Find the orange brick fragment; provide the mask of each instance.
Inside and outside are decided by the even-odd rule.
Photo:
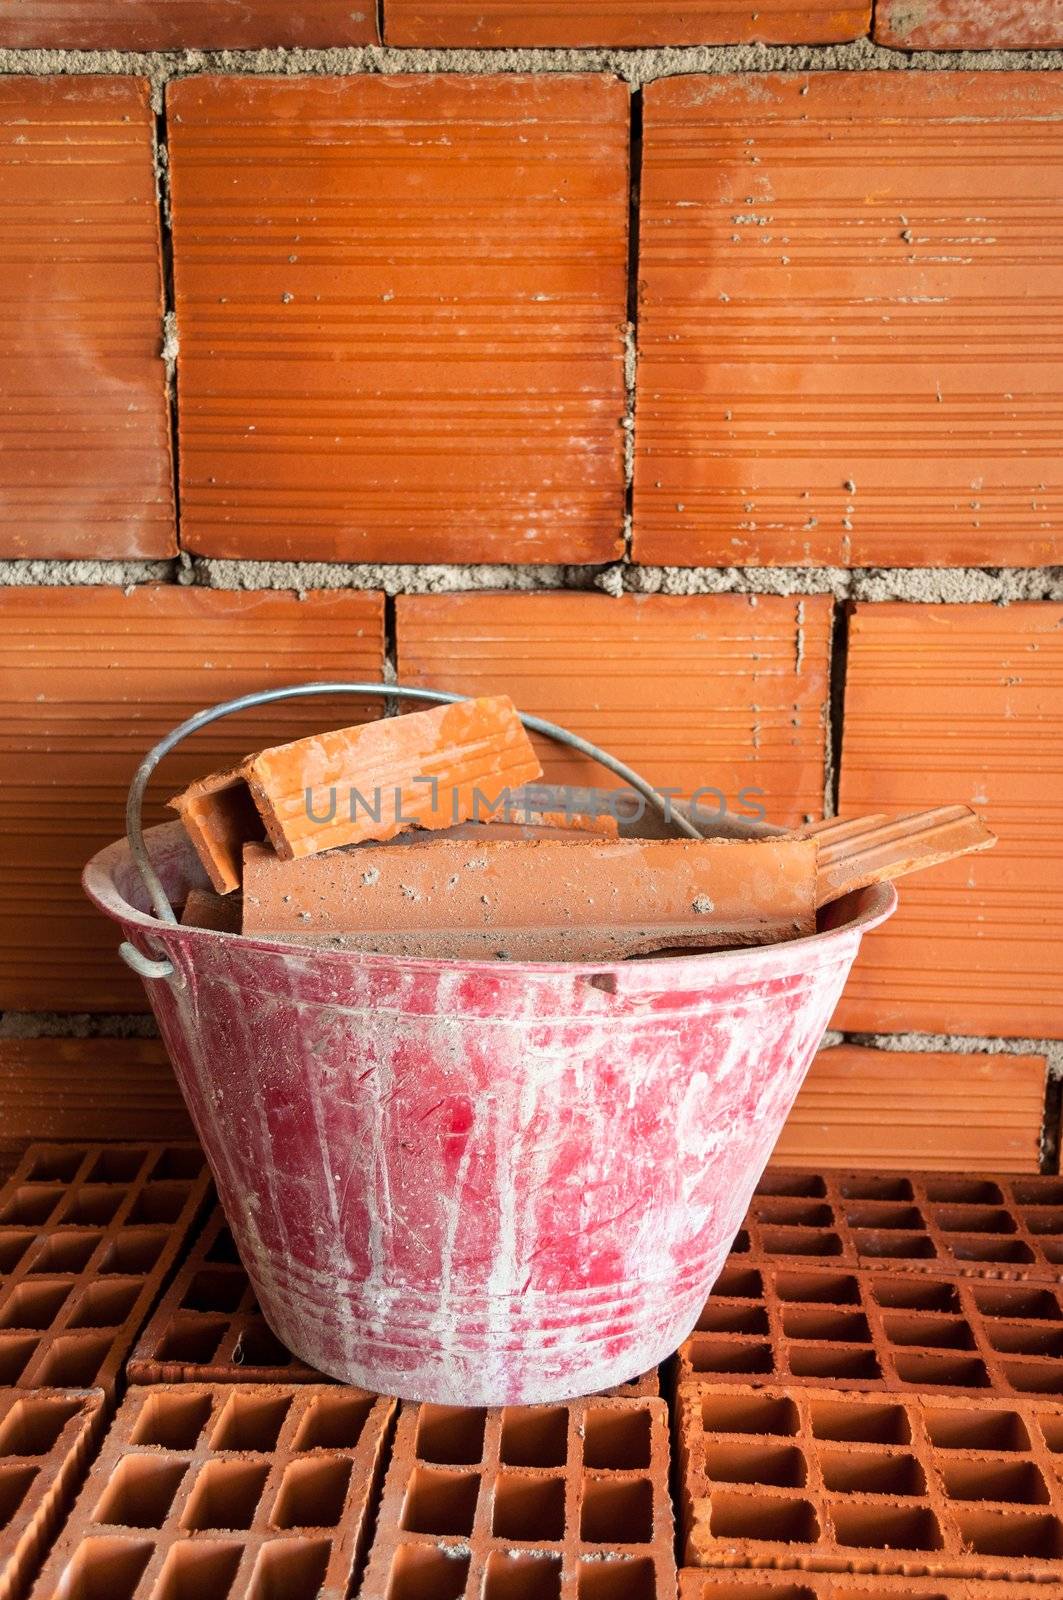
[[[1055,0],[916,0],[877,0],[874,9],[874,39],[880,44],[901,49],[964,50],[993,49],[997,50],[1051,48],[1063,45],[1063,13]]]
[[[817,902],[820,906],[845,894],[880,881],[902,877],[962,855],[991,848],[997,840],[970,807],[957,805],[925,809],[892,819],[879,817],[821,821],[802,831],[804,836],[814,838],[819,846]]]
[[[1058,562],[1063,544],[1063,460],[1058,449],[1063,353],[1045,328],[1059,288],[1050,224],[1063,199],[1063,79],[1055,72],[830,73],[669,78],[646,89],[640,235],[639,383],[633,553],[642,562],[686,564],[997,565]]]
[[[273,46],[318,47],[374,43],[378,38],[374,0],[256,0],[250,5],[246,0],[18,0],[18,4],[0,9],[0,47],[151,51],[188,49],[244,49]]]
[[[671,0],[539,0],[527,5],[521,0],[387,0],[385,27],[387,42],[394,45],[494,47],[517,46],[636,46],[731,43],[761,41],[768,43],[829,43],[854,39],[867,33],[871,15],[870,2],[801,8],[785,0],[760,0],[756,6],[738,4],[735,0],[687,0],[679,7]]]
[[[814,933],[816,844],[793,840],[554,840],[480,842],[439,839],[400,850],[367,846],[298,862],[281,862],[268,848],[250,844],[245,851],[244,933],[308,938],[341,935],[343,947],[392,953],[540,960],[619,959],[669,948],[707,948],[768,943]]]
[[[169,426],[162,348],[163,293],[154,155],[154,121],[147,82],[130,78],[13,76],[0,80],[0,558],[163,557],[176,554]],[[23,7],[0,7],[0,45],[8,14]]]
[[[962,800],[974,805],[1000,840],[995,849],[938,866],[902,887],[900,912],[865,942],[836,1014],[837,1025],[848,1029],[1055,1037],[1063,1035],[1063,804],[1050,776],[1063,762],[1063,606],[1040,603],[1009,606],[884,604],[857,606],[850,628],[839,810],[846,816],[873,809],[910,809]]]
[[[608,76],[468,76],[464,75],[280,79],[189,78],[168,89],[181,401],[182,540],[191,549],[214,556],[398,561],[606,562],[622,550],[630,91]]]

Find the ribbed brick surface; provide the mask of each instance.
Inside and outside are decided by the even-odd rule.
[[[732,1568],[712,1570],[686,1569],[679,1572],[679,1600],[1048,1600],[1049,1594],[1056,1600],[1054,1586],[1022,1585],[1006,1580],[887,1576],[877,1573],[822,1573],[805,1569],[798,1572],[788,1570],[775,1571],[759,1568],[748,1570]]]
[[[283,0],[197,0],[22,0],[0,12],[0,46],[131,50],[136,51],[185,49],[189,47],[242,49],[282,45],[306,47],[371,43],[378,38],[374,0],[302,0],[295,4]]]
[[[379,594],[226,593],[178,587],[142,587],[129,592],[106,588],[0,590],[0,836],[0,1006],[18,1010],[144,1010],[143,988],[115,956],[119,932],[90,906],[79,887],[81,868],[94,851],[123,834],[126,787],[145,751],[187,715],[218,700],[255,689],[326,678],[379,679],[383,660],[383,605]],[[378,713],[371,703],[352,699],[285,703],[213,725],[163,764],[148,821],[170,820],[160,802],[176,788],[256,747]]]
[[[868,32],[871,5],[854,4],[800,8],[784,0],[766,0],[755,8],[728,0],[687,0],[678,7],[670,0],[585,0],[577,6],[564,0],[535,0],[531,5],[515,0],[386,0],[385,35],[391,44],[426,46],[624,46],[744,42],[825,43],[853,39]]]
[[[18,1600],[34,1577],[70,1499],[81,1478],[104,1420],[104,1396],[98,1391],[77,1394],[62,1390],[38,1389],[30,1394],[18,1388],[0,1388],[0,1600]]]
[[[129,78],[8,78],[0,82],[0,557],[163,556],[176,551],[168,421],[162,351],[162,280],[153,152],[153,121],[147,83]]]
[[[1063,44],[1063,15],[1053,0],[916,0],[878,0],[874,8],[874,37],[878,43],[901,49],[967,50],[988,49],[1051,48]]]
[[[739,1265],[736,1258],[724,1269],[691,1337],[678,1350],[678,1380],[774,1382],[883,1392],[964,1393],[987,1400],[1013,1396],[1063,1396],[1063,1310],[1057,1285],[973,1280],[810,1263]]]
[[[123,1403],[93,1469],[32,1594],[35,1600],[98,1596],[110,1600],[245,1597],[249,1600],[347,1600],[364,1546],[386,1435],[396,1402],[348,1388],[200,1385],[132,1389]]]
[[[651,84],[646,93],[639,272],[641,295],[634,552],[641,561],[679,564],[804,563],[954,565],[1050,562],[1059,559],[1063,477],[1056,441],[1063,364],[1053,331],[1060,312],[1057,260],[1050,225],[1063,193],[1063,82],[1056,73],[829,73],[785,76],[679,77]]]
[[[586,594],[399,596],[397,608],[399,680],[471,693],[508,691],[520,709],[559,722],[629,763],[652,781],[687,796],[706,785],[720,791],[734,813],[762,803],[772,821],[795,822],[822,810],[831,607],[822,597],[630,597],[620,600]],[[537,743],[547,782],[609,785],[611,776],[591,762],[540,739]],[[708,816],[715,814],[719,797],[706,792],[699,801]],[[739,793],[746,788],[763,791],[743,802]]]
[[[990,1167],[995,1171],[1039,1172],[1047,1060],[1042,1056],[886,1052],[848,1044],[819,1051],[775,1147],[774,1159],[785,1164],[817,1167],[825,1164],[866,1165],[880,1171],[920,1168],[961,1172]]]
[[[1050,1403],[889,1397],[772,1385],[763,1387],[686,1385],[678,1397],[676,1422],[684,1564],[714,1567],[773,1566],[931,1575],[1051,1581],[1058,1576],[1063,1548],[1063,1406]]]
[[[872,807],[905,810],[947,799],[973,804],[1000,838],[995,850],[936,868],[902,887],[900,912],[866,942],[837,1012],[838,1027],[895,1032],[907,1028],[968,1034],[1063,1035],[1063,807],[1053,775],[1063,760],[1063,607],[1048,603],[1009,606],[860,606],[851,620],[841,769],[841,810],[854,816]]]
[[[40,1387],[101,1388],[112,1394],[129,1349],[204,1209],[211,1184],[202,1153],[196,1145],[98,1144],[33,1144],[0,1193],[0,1382],[29,1389]]]
[[[423,561],[606,561],[621,549],[629,111],[627,87],[606,77],[465,77],[444,75],[259,82],[226,78],[188,80],[169,89],[181,405],[182,540],[193,550],[215,555]]]
[[[551,1596],[566,1600],[670,1600],[675,1591],[672,1509],[668,1491],[669,1443],[667,1406],[660,1400],[595,1400],[497,1411],[406,1405],[401,1410],[372,1550],[359,1600],[459,1600],[517,1600]]]

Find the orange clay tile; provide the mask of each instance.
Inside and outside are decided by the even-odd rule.
[[[154,159],[154,122],[147,83],[132,78],[18,77],[0,79],[0,558],[162,557],[176,553],[169,430],[162,351],[162,279]]]
[[[1063,44],[1063,14],[1053,0],[915,0],[878,0],[874,8],[874,39],[880,44],[899,49],[967,50],[986,49],[1002,50],[1056,47]]]
[[[151,51],[192,48],[235,49],[276,46],[319,47],[377,42],[376,5],[368,0],[260,0],[134,0],[19,0],[18,5],[0,10],[0,47]]]
[[[178,316],[182,538],[189,549],[217,556],[428,561],[603,562],[620,553],[624,508],[624,336],[626,313],[629,91],[606,76],[366,76],[288,81],[205,77],[178,82],[168,90]]]
[[[33,1141],[126,1139],[187,1140],[195,1136],[162,1042],[156,1039],[120,1038],[32,1038],[0,1040],[0,1136],[6,1144],[18,1144],[20,1151]]]
[[[995,849],[939,866],[903,885],[898,915],[865,942],[836,1014],[836,1025],[847,1029],[1052,1037],[1063,1035],[1063,802],[1051,775],[1063,758],[1063,606],[1040,603],[1008,606],[860,605],[851,620],[841,761],[840,810],[843,816],[961,801],[973,805],[1000,839]]]
[[[825,597],[780,598],[758,596],[626,597],[555,593],[527,595],[400,596],[397,601],[399,680],[474,694],[507,691],[521,709],[560,723],[632,765],[653,783],[688,797],[700,789],[699,812],[707,824],[725,801],[732,813],[748,818],[762,805],[771,821],[794,824],[822,812],[831,604]],[[611,776],[586,758],[536,738],[548,782],[610,785]]]
[[[1063,359],[1053,331],[1060,291],[1050,224],[1063,198],[1063,78],[1053,72],[830,73],[676,78],[652,83],[646,91],[640,251],[639,381],[633,553],[642,562],[676,564],[1001,565],[1059,561],[1063,508],[1063,461],[1057,448]]]
[[[802,831],[804,836],[814,838],[819,846],[817,869],[817,904],[822,905],[845,894],[874,883],[915,873],[958,856],[991,848],[997,841],[970,806],[955,805],[931,808],[890,819],[877,816],[844,820],[823,820]]]
[[[640,46],[750,42],[785,43],[828,43],[854,39],[869,31],[871,4],[852,3],[801,8],[785,0],[761,0],[757,5],[742,5],[733,0],[687,0],[678,7],[673,0],[583,0],[577,5],[568,0],[446,0],[385,0],[385,30],[387,42],[393,45],[495,47],[520,46]]]
[[[0,1600],[21,1600],[45,1556],[92,1456],[105,1421],[105,1398],[101,1390],[75,1391],[44,1388],[30,1394],[15,1388],[0,1388]]]
[[[280,861],[267,846],[245,846],[243,932],[254,935],[311,938],[349,935],[343,946],[392,953],[537,960],[614,960],[671,948],[700,948],[769,943],[815,932],[816,845],[809,840],[558,840],[471,842],[438,839],[397,852],[385,845],[323,854],[304,861]]]
[[[89,905],[80,888],[81,867],[93,852],[123,834],[126,788],[144,752],[192,711],[239,693],[315,679],[379,679],[383,663],[383,597],[372,593],[232,593],[174,586],[146,586],[126,592],[105,588],[0,589],[0,882],[0,1007],[18,1010],[120,1011],[146,1009],[143,988],[116,957],[116,930]],[[278,703],[211,726],[166,760],[146,816],[149,823],[171,820],[160,803],[175,786],[239,756],[248,747],[302,736],[322,724],[380,713],[374,702],[341,698]]]
[[[1037,1172],[1039,1168],[1046,1082],[1046,1060],[1041,1055],[906,1053],[843,1045],[818,1052],[775,1148],[773,1159],[791,1166],[818,1167],[833,1163],[884,1170],[928,1169],[964,1172],[992,1167],[1000,1171]]]
[[[242,918],[242,904],[240,895],[233,895],[225,897],[207,890],[192,889],[188,895],[180,916],[181,925],[199,927],[221,932],[239,932]]]

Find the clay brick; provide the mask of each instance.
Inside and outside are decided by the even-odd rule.
[[[761,1262],[819,1264],[1021,1282],[1056,1282],[1063,1257],[1063,1177],[915,1172],[905,1175],[841,1169],[807,1170],[770,1166],[762,1177],[728,1261],[734,1266],[758,1266]]]
[[[928,808],[890,819],[879,816],[843,820],[824,819],[803,832],[819,845],[817,903],[823,905],[846,894],[878,882],[917,873],[948,860],[993,847],[997,839],[971,808],[961,805]]]
[[[604,562],[622,550],[629,99],[627,86],[603,76],[407,76],[289,81],[197,77],[168,90],[180,354],[182,539],[189,549],[218,556],[400,561]]]
[[[388,44],[419,46],[465,46],[479,48],[515,46],[636,46],[731,43],[761,41],[768,43],[829,43],[855,39],[869,31],[871,4],[849,3],[839,7],[798,8],[787,0],[765,0],[754,9],[731,0],[688,0],[680,7],[667,0],[585,0],[577,6],[542,0],[527,5],[519,0],[385,0],[385,31]]]
[[[14,1387],[0,1389],[0,1600],[19,1600],[37,1571],[85,1469],[104,1422],[104,1396],[98,1391],[78,1393],[55,1389],[39,1389],[30,1394]]]
[[[107,1595],[107,1600],[199,1596],[346,1600],[359,1569],[395,1401],[355,1389],[306,1386],[191,1385],[130,1389],[84,1487],[31,1595],[36,1600]]]
[[[0,806],[0,1007],[25,1010],[123,1011],[147,1008],[142,987],[117,958],[118,929],[95,911],[81,892],[79,875],[90,854],[123,834],[126,788],[142,755],[192,711],[238,693],[314,679],[379,679],[383,663],[383,604],[381,595],[355,593],[292,595],[146,586],[127,593],[111,588],[0,590],[0,762],[5,774]],[[285,702],[214,725],[165,761],[146,821],[171,820],[160,803],[176,786],[254,746],[300,736],[323,726],[380,714],[377,703],[342,698]]]
[[[1048,1600],[1050,1587],[1016,1584],[1007,1580],[886,1576],[878,1573],[824,1573],[803,1569],[799,1572],[728,1568],[711,1571],[686,1568],[679,1573],[679,1600],[910,1600],[993,1600]]]
[[[283,46],[306,48],[374,43],[378,38],[375,4],[368,0],[298,0],[298,5],[283,0],[201,0],[58,0],[20,0],[17,6],[0,13],[0,47],[144,51],[178,50],[187,48],[230,49]]]
[[[220,1206],[214,1210],[137,1342],[125,1371],[130,1382],[141,1384],[200,1382],[329,1383],[334,1382],[293,1356],[270,1330],[257,1305]],[[659,1394],[658,1374],[655,1369],[618,1388],[616,1394],[640,1398]]]
[[[903,886],[899,913],[865,943],[836,1015],[836,1025],[845,1029],[1057,1037],[1063,1034],[1063,864],[1056,846],[1060,828],[1059,800],[1046,775],[1063,755],[1063,607],[1047,604],[938,606],[889,604],[857,607],[850,626],[840,798],[842,814],[952,802],[971,802],[1000,839],[993,851],[941,866]]]
[[[1059,560],[1063,475],[1052,424],[1063,377],[1057,346],[1044,336],[1041,295],[1052,296],[1055,269],[1043,243],[1045,222],[1063,195],[1063,84],[1055,73],[830,73],[674,78],[646,89],[640,256],[639,385],[634,513],[634,557],[653,563],[903,565],[1035,564]],[[869,190],[867,173],[887,175]]]
[[[676,1367],[679,1382],[727,1383],[741,1380],[870,1392],[966,1395],[995,1403],[1002,1397],[1059,1399],[1063,1394],[1063,1305],[1058,1284],[988,1281],[805,1261],[741,1263],[735,1258],[725,1267],[691,1336],[679,1348]]]
[[[409,1404],[402,1407],[360,1600],[411,1600],[416,1597],[484,1596],[484,1600],[546,1595],[561,1600],[672,1600],[676,1581],[669,1479],[668,1412],[663,1400],[591,1399],[550,1406],[481,1410]]]
[[[843,1045],[818,1052],[774,1150],[774,1160],[789,1166],[867,1165],[880,1171],[925,1168],[941,1171],[967,1172],[985,1170],[1038,1173],[1046,1086],[1045,1056],[885,1052],[851,1045]]]
[[[1058,1581],[1063,1543],[1063,1406],[1044,1402],[868,1395],[783,1385],[714,1387],[690,1383],[678,1395],[676,1419],[684,1564],[719,1568],[765,1566],[987,1579]]]
[[[129,78],[63,78],[9,77],[0,81],[0,252],[3,288],[0,304],[0,557],[161,557],[176,553],[168,415],[162,349],[162,275],[153,154],[154,126],[147,83]]]
[[[110,1039],[34,1038],[0,1040],[0,1135],[5,1146],[17,1146],[19,1158],[29,1143],[40,1140],[107,1141],[120,1133],[125,1140],[186,1141],[196,1137],[162,1043],[154,1039]]]
[[[519,708],[559,723],[602,746],[653,782],[687,796],[707,786],[722,793],[731,811],[744,817],[763,804],[771,821],[796,823],[822,812],[831,607],[825,597],[625,597],[556,594],[400,596],[397,602],[399,680],[474,693],[508,691]],[[548,782],[609,785],[611,776],[587,759],[544,740],[535,740]],[[699,802],[707,818],[715,814],[720,799],[706,792]]]
[[[28,1390],[42,1387],[99,1388],[112,1396],[130,1347],[202,1213],[211,1189],[203,1152],[194,1144],[40,1144],[32,1145],[0,1193],[0,1382]]]
[[[1063,44],[1063,15],[1051,0],[922,0],[915,6],[908,0],[877,0],[874,9],[874,39],[891,48],[949,50],[1053,48]]]

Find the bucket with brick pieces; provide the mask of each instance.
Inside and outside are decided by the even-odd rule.
[[[154,766],[189,730],[262,699],[253,695],[193,717],[146,757],[130,791],[129,837],[96,854],[83,875],[89,898],[123,928],[123,955],[142,977],[261,1309],[276,1334],[297,1356],[325,1373],[379,1392],[451,1404],[539,1403],[620,1385],[661,1361],[692,1331],[840,994],[864,932],[892,914],[897,896],[888,883],[854,893],[824,909],[816,934],[784,944],[609,963],[445,960],[326,950],[177,924],[172,908],[208,880],[179,822],[142,831],[139,806]],[[621,832],[661,837],[669,828],[652,808],[621,823]],[[270,694],[380,693],[385,686],[320,684]],[[598,756],[586,743],[530,716],[525,725]],[[646,782],[607,756],[609,770],[650,796]],[[385,692],[417,699],[460,698],[387,686]],[[676,812],[669,826],[689,836],[690,820]],[[730,821],[731,836],[758,830]]]

